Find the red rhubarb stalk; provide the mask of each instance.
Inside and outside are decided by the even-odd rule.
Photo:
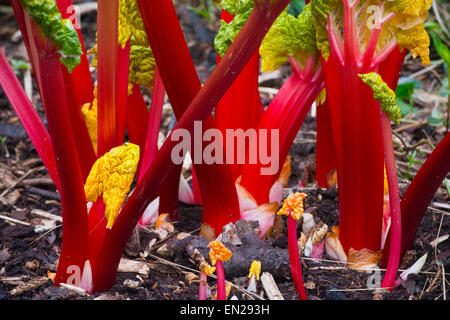
[[[224,137],[226,136],[226,130],[230,129],[234,130],[241,129],[245,131],[250,128],[256,128],[264,112],[259,93],[259,78],[260,60],[259,51],[257,50],[252,57],[247,65],[227,92],[217,105],[214,113],[218,129],[221,130]],[[237,154],[237,149],[235,146],[234,153],[235,157],[233,163],[229,165],[235,181],[240,175],[243,164],[239,164],[236,158]],[[222,9],[222,18],[227,24],[233,20],[233,16]],[[221,58],[219,54],[217,56],[217,63],[220,63]],[[236,116],[238,114],[241,116]]]
[[[75,68],[71,74],[73,80],[74,90],[76,94],[77,98],[77,105],[79,108],[86,103],[91,103],[93,99],[93,82],[91,76],[89,65],[86,52],[81,33],[80,22],[77,17],[75,7],[73,4],[73,0],[57,0],[57,5],[61,14],[63,19],[69,19],[73,24],[79,36],[80,42],[82,46],[83,54],[81,57],[81,62],[79,66]]]
[[[226,300],[226,291],[225,278],[223,265],[222,261],[217,261],[216,267],[217,285],[217,300]]]
[[[132,93],[127,97],[126,112],[126,126],[130,142],[140,146],[140,154],[142,161],[140,162],[140,166],[138,170],[143,167],[146,162],[145,158],[146,154],[145,146],[148,141],[146,141],[148,130],[146,129],[156,130],[149,126],[149,114],[148,110],[147,105],[142,95],[139,85],[134,84],[132,89]],[[138,174],[138,179],[140,176]]]
[[[404,195],[401,204],[403,230],[405,230],[405,234],[402,238],[402,254],[411,248],[413,243],[419,226],[428,206],[439,187],[446,176],[450,171],[450,134],[448,133],[430,155],[414,178]]]
[[[419,227],[425,213],[436,192],[441,185],[444,179],[450,170],[450,134],[447,134],[441,141],[433,151],[422,166],[412,181],[402,198],[401,203],[402,240],[401,247],[401,257],[405,254],[407,250],[411,249]],[[386,242],[387,245],[383,251],[383,261],[386,261],[389,256],[392,249],[388,244],[393,242]]]
[[[81,55],[81,62],[70,74],[64,66],[62,69],[66,91],[66,97],[69,108],[69,114],[71,118],[72,126],[77,135],[76,144],[77,149],[80,156],[78,160],[80,162],[83,178],[87,177],[89,170],[95,159],[95,155],[92,146],[88,143],[90,140],[84,121],[82,119],[80,102],[84,99],[88,99],[92,96],[92,92],[87,96],[81,96],[81,91],[86,91],[86,88],[90,89],[89,82],[92,84],[85,54]],[[35,42],[35,36],[32,31],[33,25],[29,16],[22,7],[20,1],[12,1],[11,3],[24,39],[39,91],[42,92],[42,83],[39,75],[42,71],[39,66],[40,55],[42,48],[39,48]],[[80,41],[81,41],[80,34],[78,32]],[[87,79],[81,78],[87,76]]]
[[[302,70],[296,65],[295,61],[291,59],[291,64],[293,67],[293,73],[274,98],[265,112],[257,128],[257,131],[264,130],[279,130],[279,167],[276,173],[272,174],[265,174],[260,170],[264,170],[265,164],[259,163],[255,165],[251,164],[246,164],[242,171],[242,176],[241,185],[246,188],[259,204],[263,204],[269,202],[269,196],[270,190],[280,173],[284,162],[297,133],[317,96],[323,88],[323,79],[321,69],[315,70],[314,65],[314,57],[310,58],[309,66]],[[276,152],[276,150],[270,150],[270,152]],[[268,147],[271,141],[269,138]],[[272,140],[277,137],[271,137]]]
[[[85,263],[87,247],[87,230],[88,224],[83,183],[73,131],[67,102],[66,89],[63,74],[63,69],[57,47],[46,39],[40,27],[35,24],[27,13],[26,14],[20,6],[16,8],[21,10],[25,28],[25,34],[28,38],[31,51],[31,60],[35,65],[35,73],[40,89],[41,96],[46,115],[50,135],[55,155],[56,165],[60,183],[60,191],[63,223],[63,239],[57,273],[55,279],[56,284],[64,282],[71,276],[70,271],[77,272],[70,268],[78,269],[78,273],[82,271]]]
[[[26,131],[48,171],[53,181],[59,190],[60,187],[54,152],[51,140],[48,132],[32,103],[28,98],[14,72],[8,62],[3,50],[0,50],[0,84]]]
[[[98,13],[97,17],[98,27],[98,65],[97,69],[98,79],[98,152],[97,156],[100,157],[107,152],[118,145],[117,136],[117,118],[119,87],[119,75],[118,64],[119,60],[118,53],[118,18],[119,14],[118,9],[118,0],[98,0]]]
[[[158,145],[159,131],[161,123],[165,94],[165,89],[158,68],[156,68],[155,73],[155,80],[153,88],[153,92],[150,110],[150,115],[148,119],[147,129],[145,142],[144,147],[145,152],[142,157],[141,168],[138,178],[139,182],[145,170],[147,171],[154,159],[158,150]]]
[[[128,91],[129,77],[130,55],[130,39],[126,44],[123,49],[119,44],[117,48],[118,52],[118,94],[117,101],[118,101],[116,118],[117,124],[116,123],[117,128],[116,137],[117,145],[121,145],[123,144],[126,121],[127,103]]]
[[[48,70],[42,74],[42,99],[46,114],[50,134],[56,155],[56,160],[61,186],[61,201],[63,222],[63,239],[56,277],[54,281],[56,284],[66,282],[69,276],[68,272],[70,266],[78,266],[82,271],[85,261],[87,252],[87,231],[88,223],[84,190],[82,177],[77,155],[76,147],[72,131],[68,109],[66,101],[61,65],[57,51],[47,42],[47,51],[41,62],[41,70]]]
[[[316,168],[315,175],[318,185],[323,188],[328,188],[329,186],[328,179],[331,172],[337,168],[336,154],[336,150],[334,138],[331,125],[331,117],[328,103],[326,100],[324,103],[317,106],[316,121],[317,140],[316,145]]]

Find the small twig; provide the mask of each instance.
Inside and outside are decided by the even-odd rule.
[[[429,286],[426,290],[427,293],[431,291],[435,288],[435,285],[441,274],[442,270],[440,269],[438,269],[438,271],[435,276],[431,282]]]
[[[50,178],[46,177],[42,177],[40,178],[36,178],[26,179],[20,182],[20,186],[34,186],[38,185],[53,186],[54,184],[53,180]]]
[[[444,264],[442,264],[442,273],[443,279],[442,283],[443,289],[443,300],[446,300],[446,286],[445,281],[446,283],[445,271]]]
[[[36,172],[38,172],[46,168],[43,166],[41,166],[30,170],[23,175],[18,179],[11,185],[5,190],[0,194],[0,198],[4,196],[21,182],[28,176]]]
[[[31,242],[30,241],[30,246],[32,246],[36,243],[41,239],[51,232],[52,232],[57,229],[63,226],[61,225],[59,225],[47,231]]]
[[[387,291],[387,289],[385,288],[361,288],[357,289],[330,289],[327,291],[334,292],[344,292],[361,291],[375,291],[373,290],[382,291]]]
[[[23,221],[8,217],[9,216],[5,216],[0,214],[0,219],[8,221],[16,224],[20,224],[26,226],[31,226],[31,224]]]
[[[437,61],[435,61],[437,62],[417,72],[410,75],[408,76],[411,78],[416,78],[421,75],[431,71],[443,64],[444,64],[444,60],[442,59]]]
[[[29,193],[37,195],[50,200],[61,201],[60,196],[57,192],[55,192],[39,188],[31,186],[30,186],[26,188],[26,189]]]
[[[450,205],[443,203],[433,202],[432,205],[439,208],[444,209],[450,210]]]
[[[450,38],[450,34],[445,25],[440,15],[439,10],[437,3],[437,1],[433,1],[432,4],[433,11],[437,21],[440,26],[442,30],[446,35],[449,39]]]
[[[450,215],[450,213],[439,209],[434,208],[430,206],[426,209],[428,209],[441,214],[444,215]]]
[[[59,286],[63,288],[67,289],[75,293],[80,296],[85,297],[89,297],[90,295],[84,289],[71,285],[64,283],[59,283]]]
[[[445,216],[446,215],[442,215],[441,218],[438,230],[436,237],[436,240],[439,239],[441,230],[442,228],[443,220]],[[439,262],[437,257],[438,253],[437,250],[438,244],[436,244],[436,246],[434,248],[436,264],[439,266],[440,262]]]
[[[259,87],[259,92],[269,94],[275,95],[278,94],[279,90],[279,89],[272,88],[268,87]]]
[[[37,217],[56,221],[62,223],[62,217],[60,216],[55,215],[39,209],[33,209],[31,212],[31,214]]]
[[[429,278],[427,277],[424,285],[422,289],[418,299],[421,300],[422,297],[425,290],[425,288],[429,280]]]
[[[392,131],[396,133],[397,133],[410,129],[418,128],[424,126],[428,124],[428,122],[417,122],[415,123],[407,124],[407,125],[400,127]]]

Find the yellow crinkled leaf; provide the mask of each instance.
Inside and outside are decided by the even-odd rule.
[[[316,37],[314,24],[310,6],[308,4],[298,18],[289,14],[285,11],[279,16],[267,34],[263,41],[260,49],[260,53],[262,57],[262,71],[268,72],[276,70],[280,65],[288,62],[288,56],[293,56],[301,65],[307,60],[308,56],[316,54]]]
[[[129,79],[129,83],[151,87],[153,86],[155,67],[156,69],[156,63],[151,49],[148,40],[143,21],[141,16],[138,5],[136,0],[120,0],[119,5],[119,25],[118,40],[121,47],[124,48],[129,40],[130,42],[130,56]],[[95,57],[90,65],[97,68],[97,45],[87,52],[96,56]]]
[[[86,200],[89,202],[95,202],[101,194],[106,207],[105,214],[108,220],[107,228],[111,228],[121,207],[125,200],[130,188],[138,165],[140,153],[138,145],[129,143],[112,149],[95,162],[87,179],[85,186]]]
[[[417,16],[421,15],[425,13],[429,10],[432,5],[432,0],[384,0],[383,2],[384,6],[391,11],[401,13],[407,15],[413,16]]]
[[[137,44],[143,46],[147,46],[149,45],[147,36],[142,18],[140,14],[139,8],[136,0],[120,0],[119,5],[119,44],[124,48],[133,35],[135,37]]]
[[[98,120],[97,122],[98,117],[97,96],[97,85],[94,90],[94,99],[92,103],[87,103],[83,105],[81,110],[88,130],[89,136],[91,140],[91,141],[96,154],[97,152],[97,126]]]
[[[131,40],[130,53],[130,69],[129,79],[130,83],[138,84],[149,87],[153,86],[156,63],[152,52],[149,46],[145,46],[139,45],[133,36]]]
[[[430,50],[429,51],[430,40],[429,36],[424,27],[424,22],[410,29],[405,30],[398,28],[396,34],[397,42],[399,46],[406,49],[410,51],[414,58],[418,56],[420,57],[424,65],[430,65],[430,60],[429,56]]]

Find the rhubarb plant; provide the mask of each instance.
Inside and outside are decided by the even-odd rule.
[[[316,29],[317,46],[323,58],[322,62],[333,131],[336,144],[340,207],[339,236],[346,252],[351,248],[358,250],[366,248],[375,251],[380,250],[382,234],[384,157],[381,114],[378,102],[374,98],[371,89],[364,84],[359,75],[374,72],[379,73],[385,82],[395,89],[401,62],[399,50],[409,50],[414,57],[419,56],[424,64],[429,64],[429,38],[423,26],[431,1],[416,1],[412,3],[405,1],[353,1],[315,0],[310,3]]]
[[[223,131],[239,128],[248,138],[248,145],[242,156],[244,165],[232,165],[232,172],[235,179],[240,205],[240,214],[243,219],[259,221],[259,236],[264,237],[273,225],[277,206],[281,201],[282,184],[289,176],[289,166],[288,152],[298,131],[310,108],[324,86],[316,43],[314,24],[309,5],[298,18],[284,12],[277,19],[262,43],[259,53],[262,57],[262,71],[274,71],[283,63],[291,62],[293,74],[273,100],[267,109],[263,113],[258,90],[257,78],[259,62],[256,55],[227,93],[216,108],[215,115],[219,128]],[[216,50],[221,54],[227,51],[228,47],[248,17],[251,10],[252,1],[235,0],[237,1],[221,1],[219,5],[223,6],[221,27],[215,42]],[[270,162],[269,155],[277,154],[278,160],[276,168]],[[244,113],[242,119],[234,116],[237,112]],[[264,139],[255,135],[264,131]],[[255,159],[255,155],[259,155],[260,159]]]

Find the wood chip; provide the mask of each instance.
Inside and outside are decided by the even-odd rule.
[[[139,281],[134,281],[129,279],[125,279],[127,280],[124,280],[123,285],[128,288],[135,289],[137,289],[139,286]]]
[[[41,278],[36,278],[31,280],[28,282],[19,284],[17,287],[10,291],[10,295],[15,296],[20,295],[30,290],[36,289],[37,288],[45,284],[49,281],[48,277],[39,277]]]
[[[450,205],[448,204],[435,202],[433,203],[432,204],[432,205],[438,208],[445,209],[446,209],[450,210]]]
[[[54,229],[57,227],[56,222],[57,221],[52,220],[42,219],[41,223],[35,226],[34,228],[34,232],[37,233],[43,233]]]
[[[266,272],[264,272],[261,276],[261,282],[267,295],[270,301],[271,300],[284,300],[284,299],[275,282],[273,277],[270,273]]]
[[[306,282],[304,283],[304,287],[309,290],[311,290],[315,289],[315,283],[311,281]]]
[[[7,216],[3,215],[0,214],[0,219],[11,222],[16,224],[20,224],[26,226],[31,226],[31,224],[23,221],[11,218]]]
[[[55,221],[63,223],[62,222],[62,217],[60,216],[55,215],[39,209],[33,209],[31,212],[31,214],[37,217]]]
[[[21,197],[21,193],[17,190],[13,190],[15,191],[11,192],[5,196],[0,198],[0,202],[4,204],[6,206],[10,205],[14,205],[20,198]]]
[[[61,283],[58,285],[62,288],[68,289],[69,290],[80,296],[84,297],[88,297],[90,296],[87,292],[87,291],[81,288],[71,285],[65,283]]]
[[[119,263],[118,272],[127,273],[137,273],[141,275],[148,276],[150,272],[150,268],[149,267],[146,263],[139,261],[130,260],[125,258],[122,258]]]
[[[430,244],[433,248],[440,244],[441,243],[445,241],[449,238],[450,235],[449,234],[445,234],[447,235],[444,235],[436,239],[431,242],[430,243]]]

